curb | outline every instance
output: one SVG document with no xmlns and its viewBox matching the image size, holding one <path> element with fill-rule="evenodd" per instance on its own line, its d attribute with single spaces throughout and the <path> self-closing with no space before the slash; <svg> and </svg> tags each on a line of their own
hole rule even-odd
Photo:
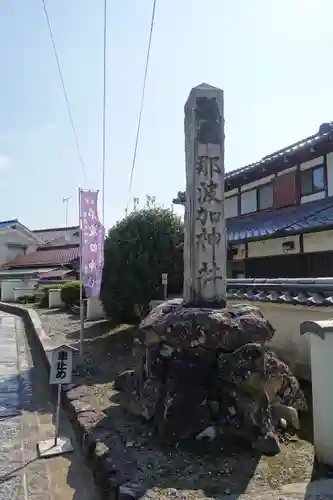
<svg viewBox="0 0 333 500">
<path fill-rule="evenodd" d="M 132 497 L 122 495 L 121 489 L 121 481 L 115 475 L 114 466 L 112 458 L 108 448 L 103 442 L 107 430 L 95 426 L 105 417 L 104 413 L 97 410 L 81 399 L 86 393 L 86 387 L 82 385 L 71 384 L 63 387 L 62 396 L 62 405 L 66 412 L 73 426 L 77 438 L 89 466 L 92 471 L 95 483 L 101 495 L 102 500 L 119 500 Z M 39 350 L 48 373 L 50 370 L 50 365 L 48 355 L 48 351 L 57 346 L 44 331 L 41 320 L 35 310 L 22 307 L 17 305 L 0 302 L 0 310 L 7 313 L 20 317 L 23 321 L 25 329 L 29 342 Z"/>
</svg>

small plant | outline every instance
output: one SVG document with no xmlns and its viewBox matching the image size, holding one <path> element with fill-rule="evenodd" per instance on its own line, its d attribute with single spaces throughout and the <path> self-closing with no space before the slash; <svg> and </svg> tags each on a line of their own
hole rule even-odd
<svg viewBox="0 0 333 500">
<path fill-rule="evenodd" d="M 80 281 L 72 281 L 62 285 L 61 290 L 61 299 L 65 304 L 68 307 L 72 307 L 75 305 L 79 304 L 80 298 Z M 83 286 L 83 296 L 85 299 L 85 291 Z"/>
<path fill-rule="evenodd" d="M 36 300 L 36 294 L 34 293 L 28 293 L 18 298 L 18 302 L 23 304 L 34 303 Z"/>
</svg>

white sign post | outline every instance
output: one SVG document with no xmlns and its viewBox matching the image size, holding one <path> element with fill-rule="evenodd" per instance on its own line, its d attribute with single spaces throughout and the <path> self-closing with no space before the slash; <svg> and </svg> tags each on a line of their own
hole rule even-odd
<svg viewBox="0 0 333 500">
<path fill-rule="evenodd" d="M 73 354 L 77 349 L 65 344 L 55 348 L 48 352 L 48 354 L 50 365 L 50 374 L 49 381 L 50 385 L 58 385 L 57 396 L 57 400 L 55 420 L 55 437 L 38 443 L 38 448 L 39 456 L 44 457 L 49 457 L 74 451 L 69 437 L 59 436 L 59 423 L 62 385 L 69 384 L 72 380 Z"/>
<path fill-rule="evenodd" d="M 162 283 L 164 287 L 164 300 L 167 300 L 167 290 L 168 278 L 168 274 L 166 273 L 162 273 Z"/>
</svg>

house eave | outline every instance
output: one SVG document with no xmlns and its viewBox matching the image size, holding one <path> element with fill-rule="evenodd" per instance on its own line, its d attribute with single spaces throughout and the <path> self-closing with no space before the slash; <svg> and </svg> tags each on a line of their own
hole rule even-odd
<svg viewBox="0 0 333 500">
<path fill-rule="evenodd" d="M 16 228 L 14 230 L 13 228 L 9 226 L 2 228 L 0 228 L 0 232 L 4 234 L 5 233 L 12 233 L 12 232 L 17 230 L 18 228 L 20 232 L 21 232 L 29 239 L 35 243 L 39 245 L 45 244 L 44 243 L 44 241 L 22 224 L 20 222 L 16 222 L 18 223 L 15 223 Z"/>
<path fill-rule="evenodd" d="M 228 191 L 270 175 L 278 173 L 295 165 L 329 153 L 333 151 L 333 123 L 331 123 L 321 125 L 318 133 L 301 140 L 264 157 L 260 160 L 251 164 L 229 171 L 225 173 L 225 190 Z M 182 205 L 183 204 L 179 199 L 179 194 L 185 192 L 181 191 L 172 203 Z"/>
</svg>

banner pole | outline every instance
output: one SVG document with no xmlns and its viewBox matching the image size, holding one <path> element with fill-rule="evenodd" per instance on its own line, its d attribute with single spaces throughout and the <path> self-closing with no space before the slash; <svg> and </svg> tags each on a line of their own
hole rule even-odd
<svg viewBox="0 0 333 500">
<path fill-rule="evenodd" d="M 82 233 L 83 229 L 81 209 L 81 190 L 79 187 L 79 214 L 80 236 L 80 356 L 82 361 L 84 354 L 84 311 L 83 288 L 83 273 L 82 260 L 83 262 L 82 255 Z"/>
<path fill-rule="evenodd" d="M 55 432 L 54 445 L 56 448 L 58 444 L 59 432 L 59 419 L 60 415 L 61 395 L 61 384 L 58 384 L 57 403 L 56 409 L 55 428 Z"/>
</svg>

